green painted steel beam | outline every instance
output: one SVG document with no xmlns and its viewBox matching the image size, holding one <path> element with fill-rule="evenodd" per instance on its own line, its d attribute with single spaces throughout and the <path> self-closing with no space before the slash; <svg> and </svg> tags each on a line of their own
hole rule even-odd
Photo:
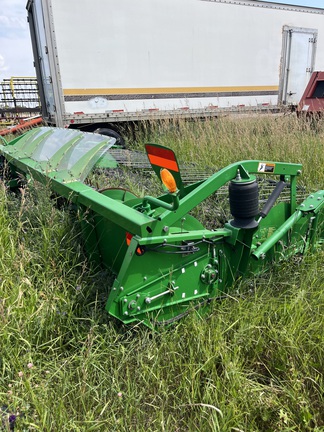
<svg viewBox="0 0 324 432">
<path fill-rule="evenodd" d="M 75 202 L 86 206 L 96 213 L 97 213 L 106 218 L 107 220 L 115 222 L 120 226 L 131 233 L 143 237 L 148 236 L 148 226 L 150 231 L 155 232 L 161 232 L 163 227 L 162 223 L 142 213 L 115 200 L 103 195 L 89 187 L 86 187 L 79 191 L 77 198 Z M 75 192 L 76 183 L 69 185 L 71 192 Z"/>
<path fill-rule="evenodd" d="M 310 194 L 305 201 L 298 206 L 298 210 L 299 209 L 303 212 L 311 212 L 315 214 L 316 214 L 321 210 L 324 205 L 324 190 L 320 190 L 315 193 Z"/>
<path fill-rule="evenodd" d="M 136 238 L 139 245 L 165 244 L 165 245 L 185 240 L 210 240 L 216 241 L 221 238 L 221 239 L 232 236 L 232 231 L 225 228 L 221 229 L 221 228 L 214 231 L 206 230 L 190 230 L 190 232 L 185 231 L 173 232 L 167 235 L 163 236 L 154 236 L 150 237 Z"/>
<path fill-rule="evenodd" d="M 302 217 L 303 215 L 302 211 L 298 210 L 287 219 L 271 236 L 266 239 L 262 245 L 252 252 L 252 257 L 256 259 L 265 258 L 266 253 L 294 226 Z"/>
<path fill-rule="evenodd" d="M 160 217 L 165 225 L 172 225 L 177 219 L 182 217 L 215 192 L 227 183 L 235 178 L 238 170 L 242 167 L 251 174 L 268 175 L 258 171 L 261 161 L 242 161 L 230 165 L 217 172 L 188 193 L 185 197 L 181 199 L 178 211 L 175 213 L 168 211 L 164 212 Z M 284 175 L 293 177 L 300 174 L 302 166 L 301 164 L 291 164 L 279 162 L 266 162 L 274 167 L 273 171 L 268 174 L 277 175 Z"/>
</svg>

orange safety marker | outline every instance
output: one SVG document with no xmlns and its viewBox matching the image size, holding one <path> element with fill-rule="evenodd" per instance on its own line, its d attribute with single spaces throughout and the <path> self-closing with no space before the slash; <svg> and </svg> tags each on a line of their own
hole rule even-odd
<svg viewBox="0 0 324 432">
<path fill-rule="evenodd" d="M 146 145 L 147 154 L 150 162 L 153 165 L 158 166 L 162 168 L 166 168 L 176 172 L 179 172 L 179 168 L 176 160 L 174 152 L 171 150 L 154 146 L 148 145 Z"/>
</svg>

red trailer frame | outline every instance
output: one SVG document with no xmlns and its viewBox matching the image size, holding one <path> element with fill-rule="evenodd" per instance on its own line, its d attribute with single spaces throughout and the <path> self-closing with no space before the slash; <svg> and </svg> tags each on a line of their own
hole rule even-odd
<svg viewBox="0 0 324 432">
<path fill-rule="evenodd" d="M 324 114 L 324 72 L 317 71 L 312 73 L 310 80 L 300 101 L 298 107 L 297 111 L 300 115 L 302 113 L 311 114 Z"/>
</svg>

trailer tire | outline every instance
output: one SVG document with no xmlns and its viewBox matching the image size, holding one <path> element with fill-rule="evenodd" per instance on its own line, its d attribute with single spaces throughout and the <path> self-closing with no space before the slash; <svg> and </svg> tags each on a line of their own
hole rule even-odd
<svg viewBox="0 0 324 432">
<path fill-rule="evenodd" d="M 94 131 L 94 132 L 99 134 L 115 138 L 116 140 L 116 145 L 120 146 L 120 147 L 124 148 L 126 147 L 125 142 L 123 138 L 119 133 L 112 129 L 108 128 L 99 128 Z"/>
</svg>

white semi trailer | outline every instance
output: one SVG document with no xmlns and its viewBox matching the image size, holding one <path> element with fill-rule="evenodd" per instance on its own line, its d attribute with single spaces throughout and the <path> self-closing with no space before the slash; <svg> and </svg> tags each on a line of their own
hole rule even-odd
<svg viewBox="0 0 324 432">
<path fill-rule="evenodd" d="M 285 5 L 281 3 L 252 0 L 82 0 L 28 0 L 27 7 L 35 64 L 44 118 L 48 123 L 61 127 L 75 127 L 115 135 L 122 123 L 173 117 L 202 117 L 218 115 L 221 110 L 275 109 L 282 106 L 297 105 L 313 70 L 324 70 L 324 9 Z"/>
</svg>

